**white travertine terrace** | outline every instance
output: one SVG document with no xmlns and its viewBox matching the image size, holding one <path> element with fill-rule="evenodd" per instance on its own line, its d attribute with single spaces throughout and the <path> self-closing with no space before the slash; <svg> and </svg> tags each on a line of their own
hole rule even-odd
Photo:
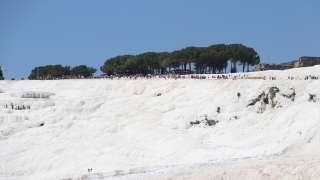
<svg viewBox="0 0 320 180">
<path fill-rule="evenodd" d="M 0 179 L 144 179 L 320 179 L 320 80 L 303 80 L 310 75 L 320 77 L 320 66 L 315 66 L 281 71 L 266 71 L 247 73 L 248 77 L 260 77 L 260 79 L 169 79 L 113 79 L 27 81 L 0 81 Z M 271 101 L 269 94 L 269 104 L 257 100 L 260 95 L 269 93 L 271 87 L 277 87 L 279 91 Z M 189 123 L 198 120 L 203 121 L 204 117 L 218 121 L 213 127 L 203 123 L 193 125 Z M 27 94 L 35 94 L 37 97 L 27 98 Z M 25 106 L 25 109 L 16 110 L 17 106 Z M 285 97 L 295 93 L 294 99 Z M 277 80 L 269 80 L 270 76 L 274 76 Z M 293 76 L 294 80 L 289 80 L 287 76 Z M 256 100 L 256 104 L 248 105 Z M 214 75 L 204 75 L 210 78 Z M 237 93 L 242 94 L 238 99 Z M 220 114 L 216 111 L 220 107 Z M 88 174 L 90 168 L 94 169 Z M 265 75 L 266 80 L 261 79 Z"/>
</svg>

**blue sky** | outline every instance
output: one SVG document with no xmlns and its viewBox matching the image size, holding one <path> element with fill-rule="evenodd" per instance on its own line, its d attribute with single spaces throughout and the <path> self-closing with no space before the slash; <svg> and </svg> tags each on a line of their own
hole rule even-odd
<svg viewBox="0 0 320 180">
<path fill-rule="evenodd" d="M 40 66 L 60 64 L 73 67 L 82 64 L 99 69 L 95 75 L 101 74 L 100 68 L 107 59 L 120 55 L 129 54 L 135 55 L 145 52 L 170 52 L 190 46 L 208 46 L 221 43 L 227 44 L 236 43 L 241 43 L 256 50 L 260 56 L 263 63 L 278 63 L 296 60 L 302 56 L 320 56 L 320 1 L 316 0 L 303 1 L 289 0 L 263 0 L 259 1 L 249 0 L 207 0 L 156 0 L 152 1 L 142 0 L 92 0 L 47 0 L 43 1 L 33 0 L 0 0 L 0 66 L 8 70 L 3 72 L 6 79 L 16 79 L 27 78 L 35 67 Z"/>
</svg>

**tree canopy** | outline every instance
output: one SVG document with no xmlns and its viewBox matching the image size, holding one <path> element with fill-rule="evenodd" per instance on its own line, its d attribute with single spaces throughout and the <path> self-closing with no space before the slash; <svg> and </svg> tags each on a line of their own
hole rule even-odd
<svg viewBox="0 0 320 180">
<path fill-rule="evenodd" d="M 92 67 L 88 67 L 85 65 L 76 66 L 73 68 L 72 68 L 69 66 L 63 66 L 59 64 L 56 65 L 51 65 L 36 67 L 32 70 L 28 78 L 28 79 L 32 80 L 33 79 L 39 79 L 49 78 L 47 79 L 54 78 L 60 78 L 66 76 L 81 76 L 88 77 L 93 75 L 93 74 L 98 70 Z"/>
<path fill-rule="evenodd" d="M 260 63 L 260 58 L 257 52 L 253 48 L 245 46 L 241 44 L 232 44 L 228 45 L 224 44 L 215 44 L 207 47 L 198 47 L 192 46 L 170 52 L 146 52 L 135 55 L 128 55 L 130 54 L 116 56 L 106 60 L 100 68 L 101 71 L 109 75 L 114 74 L 134 74 L 138 73 L 147 74 L 163 74 L 169 71 L 170 73 L 172 69 L 176 71 L 185 70 L 190 72 L 188 73 L 207 74 L 205 73 L 215 74 L 226 73 L 229 61 L 231 64 L 231 73 L 237 72 L 237 64 L 242 66 L 242 71 L 245 72 L 245 67 L 247 67 L 247 71 L 249 71 L 249 66 L 254 66 Z M 59 78 L 67 76 L 82 76 L 86 77 L 93 76 L 97 69 L 83 65 L 76 66 L 72 68 L 69 66 L 63 66 L 58 64 L 56 65 L 51 65 L 36 67 L 32 70 L 28 78 L 28 79 Z M 3 76 L 2 72 L 0 68 L 0 78 Z M 184 66 L 188 63 L 188 68 Z"/>
<path fill-rule="evenodd" d="M 86 77 L 93 76 L 93 74 L 98 70 L 92 67 L 88 67 L 85 65 L 78 65 L 80 66 L 75 66 L 75 67 L 71 69 L 71 74 L 77 76 L 82 76 Z"/>
<path fill-rule="evenodd" d="M 231 66 L 231 72 L 237 72 L 236 66 L 237 64 L 242 65 L 244 73 L 246 65 L 249 72 L 249 66 L 254 66 L 260 63 L 260 58 L 257 52 L 253 48 L 247 47 L 241 44 L 232 44 L 228 45 L 222 44 L 216 44 L 208 47 L 196 47 L 192 46 L 171 52 L 172 53 L 164 52 L 147 52 L 136 55 L 120 55 L 106 60 L 104 64 L 99 68 L 103 72 L 109 74 L 117 73 L 118 74 L 130 74 L 141 73 L 145 74 L 150 73 L 155 74 L 157 73 L 162 74 L 168 71 L 179 69 L 183 70 L 183 64 L 188 63 L 189 65 L 188 70 L 203 74 L 204 73 L 226 73 L 226 69 L 230 60 Z M 195 67 L 192 71 L 191 67 Z"/>
</svg>

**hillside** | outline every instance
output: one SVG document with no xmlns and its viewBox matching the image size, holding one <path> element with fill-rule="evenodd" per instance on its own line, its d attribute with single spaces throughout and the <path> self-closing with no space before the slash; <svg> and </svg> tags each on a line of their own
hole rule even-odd
<svg viewBox="0 0 320 180">
<path fill-rule="evenodd" d="M 248 77 L 261 77 L 266 76 L 268 80 L 256 79 L 177 79 L 139 79 L 135 80 L 125 79 L 114 79 L 34 81 L 0 81 L 0 179 L 169 179 L 292 179 L 297 178 L 320 179 L 320 80 L 304 80 L 305 75 L 320 76 L 320 66 L 281 71 L 271 71 L 248 73 Z M 297 76 L 301 79 L 288 80 L 288 76 Z M 210 126 L 206 120 L 214 120 L 215 124 Z M 276 80 L 269 80 L 269 76 L 276 76 Z M 92 167 L 92 173 L 87 172 Z"/>
</svg>

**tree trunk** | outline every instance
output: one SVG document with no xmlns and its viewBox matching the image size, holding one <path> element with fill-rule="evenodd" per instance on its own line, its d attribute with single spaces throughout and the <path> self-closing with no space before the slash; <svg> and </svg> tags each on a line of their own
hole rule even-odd
<svg viewBox="0 0 320 180">
<path fill-rule="evenodd" d="M 235 73 L 237 72 L 236 65 L 236 61 L 233 62 L 234 66 L 233 65 Z"/>
<path fill-rule="evenodd" d="M 202 74 L 204 74 L 205 66 L 206 65 L 202 64 Z"/>
</svg>

